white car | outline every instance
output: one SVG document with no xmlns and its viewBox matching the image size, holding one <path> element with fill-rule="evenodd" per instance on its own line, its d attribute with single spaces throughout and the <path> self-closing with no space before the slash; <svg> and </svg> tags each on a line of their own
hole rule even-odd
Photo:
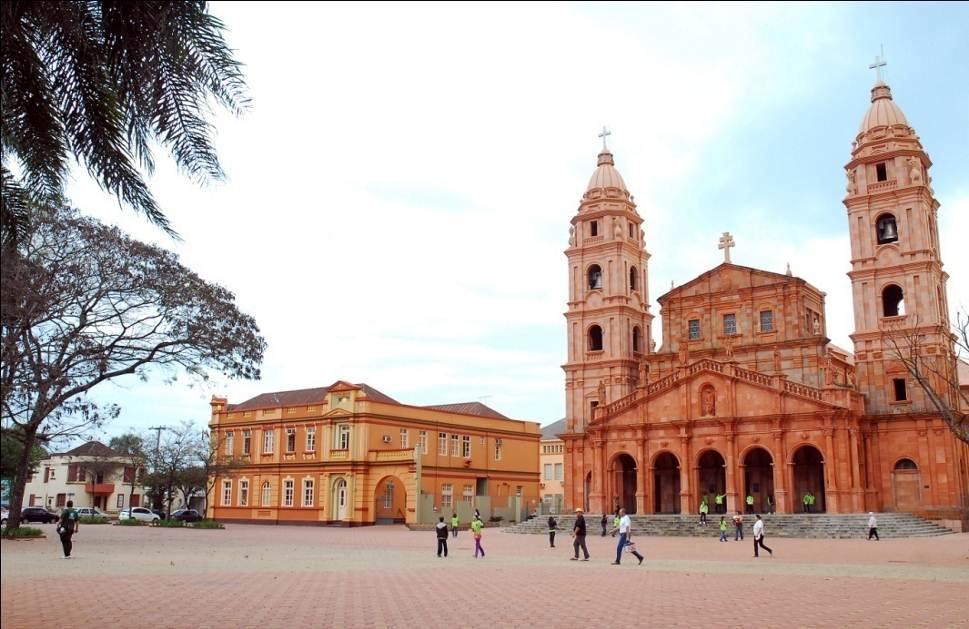
<svg viewBox="0 0 969 629">
<path fill-rule="evenodd" d="M 120 512 L 119 516 L 119 520 L 134 519 L 147 522 L 159 521 L 160 517 L 148 509 L 143 507 L 135 507 Z"/>
<path fill-rule="evenodd" d="M 75 509 L 79 517 L 96 517 L 100 518 L 109 519 L 109 515 L 103 512 L 101 512 L 96 508 L 92 507 L 90 508 L 81 508 Z"/>
<path fill-rule="evenodd" d="M 0 526 L 5 527 L 7 523 L 9 512 L 7 508 L 2 508 L 2 513 L 0 513 Z"/>
</svg>

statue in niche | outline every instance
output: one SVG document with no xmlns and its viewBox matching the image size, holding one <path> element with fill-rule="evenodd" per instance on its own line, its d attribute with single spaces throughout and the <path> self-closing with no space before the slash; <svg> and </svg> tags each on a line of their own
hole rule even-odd
<svg viewBox="0 0 969 629">
<path fill-rule="evenodd" d="M 639 366 L 639 383 L 641 387 L 645 387 L 648 384 L 650 367 L 646 360 L 641 360 Z"/>
<path fill-rule="evenodd" d="M 910 180 L 912 184 L 922 184 L 922 175 L 920 165 L 920 161 L 914 157 L 908 157 L 909 174 Z"/>
<path fill-rule="evenodd" d="M 606 386 L 604 380 L 600 380 L 597 389 L 597 394 L 599 406 L 603 406 L 607 403 L 606 398 Z"/>
<path fill-rule="evenodd" d="M 848 385 L 853 388 L 856 387 L 856 383 L 855 374 L 854 370 L 846 369 L 847 379 Z"/>
<path fill-rule="evenodd" d="M 733 341 L 730 339 L 725 339 L 723 347 L 726 359 L 729 361 L 733 359 L 734 352 L 733 351 Z"/>
<path fill-rule="evenodd" d="M 821 324 L 819 316 L 815 315 L 813 319 L 813 330 L 815 335 L 821 335 Z"/>
<path fill-rule="evenodd" d="M 574 226 L 570 226 L 569 229 L 569 245 L 570 247 L 574 247 L 576 243 L 575 238 L 575 230 Z"/>
<path fill-rule="evenodd" d="M 855 195 L 857 190 L 856 181 L 856 174 L 854 170 L 850 170 L 847 174 L 848 181 L 847 184 L 846 189 L 849 196 Z"/>
<path fill-rule="evenodd" d="M 655 339 L 651 339 L 650 342 L 650 351 L 651 353 L 655 353 L 656 347 L 656 343 Z"/>
<path fill-rule="evenodd" d="M 613 226 L 614 238 L 618 240 L 622 239 L 623 235 L 622 228 L 621 224 L 619 222 L 618 217 L 613 217 Z"/>
<path fill-rule="evenodd" d="M 716 390 L 710 385 L 705 385 L 701 391 L 701 416 L 716 416 Z"/>
<path fill-rule="evenodd" d="M 781 372 L 782 360 L 781 353 L 779 349 L 775 349 L 773 353 L 773 365 L 774 371 L 778 373 Z"/>
</svg>

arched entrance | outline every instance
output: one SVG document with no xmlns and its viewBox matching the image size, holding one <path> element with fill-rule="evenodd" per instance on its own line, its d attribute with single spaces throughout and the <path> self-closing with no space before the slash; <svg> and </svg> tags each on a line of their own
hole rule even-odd
<svg viewBox="0 0 969 629">
<path fill-rule="evenodd" d="M 794 512 L 805 512 L 804 496 L 809 493 L 814 497 L 814 504 L 810 507 L 811 512 L 820 513 L 826 511 L 825 488 L 824 461 L 819 450 L 812 445 L 804 445 L 797 449 L 792 457 L 794 488 Z"/>
<path fill-rule="evenodd" d="M 773 459 L 769 452 L 763 448 L 755 447 L 748 451 L 743 459 L 744 471 L 744 493 L 742 502 L 746 506 L 746 495 L 752 496 L 754 500 L 752 509 L 755 513 L 770 512 L 776 506 L 774 494 Z M 770 497 L 770 504 L 767 502 Z"/>
<path fill-rule="evenodd" d="M 680 513 L 680 481 L 679 460 L 671 453 L 665 452 L 656 457 L 653 468 L 654 482 L 654 513 Z"/>
<path fill-rule="evenodd" d="M 336 520 L 343 521 L 347 519 L 349 508 L 349 499 L 346 479 L 340 478 L 334 483 L 333 499 L 331 512 Z"/>
<path fill-rule="evenodd" d="M 589 498 L 592 488 L 592 472 L 588 472 L 585 478 L 583 498 L 583 510 L 588 513 L 590 509 L 589 502 Z"/>
<path fill-rule="evenodd" d="M 396 476 L 387 476 L 376 485 L 374 497 L 375 503 L 375 523 L 382 524 L 404 523 L 406 519 L 406 493 L 403 483 Z"/>
<path fill-rule="evenodd" d="M 905 458 L 900 460 L 895 464 L 892 475 L 893 485 L 893 503 L 896 511 L 912 511 L 918 509 L 920 505 L 920 491 L 921 485 L 919 469 L 913 460 Z"/>
<path fill-rule="evenodd" d="M 611 469 L 613 498 L 611 507 L 620 506 L 624 508 L 628 514 L 636 514 L 636 495 L 637 485 L 635 460 L 629 454 L 623 453 L 615 456 Z"/>
<path fill-rule="evenodd" d="M 708 450 L 702 454 L 698 461 L 698 478 L 697 491 L 699 495 L 697 502 L 697 509 L 705 496 L 710 513 L 725 512 L 725 503 L 721 511 L 717 511 L 715 499 L 716 495 L 725 493 L 726 482 L 725 461 L 722 455 L 714 450 Z"/>
</svg>

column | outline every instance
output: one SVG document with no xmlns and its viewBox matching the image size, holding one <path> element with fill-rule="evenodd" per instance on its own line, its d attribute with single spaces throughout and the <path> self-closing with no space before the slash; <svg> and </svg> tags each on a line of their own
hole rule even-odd
<svg viewBox="0 0 969 629">
<path fill-rule="evenodd" d="M 728 449 L 727 453 L 726 496 L 726 509 L 728 513 L 734 513 L 737 509 L 737 456 L 735 435 L 731 432 L 727 432 Z"/>
<path fill-rule="evenodd" d="M 647 459 L 644 436 L 639 435 L 637 446 L 637 467 L 636 471 L 637 481 L 636 501 L 637 507 L 637 514 L 641 514 L 646 513 L 646 479 Z"/>
<path fill-rule="evenodd" d="M 852 486 L 852 511 L 857 512 L 862 511 L 863 505 L 863 490 L 861 485 L 860 472 L 860 460 L 856 430 L 856 427 L 849 427 L 849 440 Z"/>
<path fill-rule="evenodd" d="M 833 428 L 824 428 L 825 444 L 825 451 L 823 459 L 824 475 L 826 484 L 825 491 L 825 510 L 829 513 L 837 513 L 841 512 L 837 497 L 839 493 L 837 479 L 837 457 L 834 449 Z"/>
<path fill-rule="evenodd" d="M 775 488 L 774 496 L 775 508 L 778 513 L 792 513 L 793 509 L 790 503 L 787 458 L 785 443 L 786 432 L 780 428 L 775 431 L 775 459 L 773 462 L 773 472 Z"/>
</svg>

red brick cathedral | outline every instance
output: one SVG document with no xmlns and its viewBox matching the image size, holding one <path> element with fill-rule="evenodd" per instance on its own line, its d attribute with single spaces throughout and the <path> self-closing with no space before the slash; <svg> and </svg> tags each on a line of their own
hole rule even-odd
<svg viewBox="0 0 969 629">
<path fill-rule="evenodd" d="M 892 337 L 904 348 L 907 339 L 917 338 L 936 390 L 957 407 L 956 365 L 937 227 L 937 208 L 928 172 L 932 163 L 885 84 L 879 80 L 871 91 L 871 104 L 861 123 L 848 164 L 846 205 L 850 237 L 855 329 L 853 353 L 834 346 L 826 336 L 825 294 L 802 278 L 731 264 L 729 254 L 733 241 L 726 232 L 721 239 L 725 262 L 659 297 L 663 345 L 657 349 L 652 338 L 644 223 L 608 149 L 603 148 L 570 230 L 567 328 L 565 465 L 567 507 L 603 513 L 621 505 L 638 514 L 695 512 L 705 496 L 713 511 L 716 494 L 725 495 L 726 510 L 742 509 L 749 494 L 757 511 L 801 512 L 808 493 L 817 512 L 910 511 L 959 524 L 969 512 L 969 447 L 955 438 L 898 358 Z"/>
</svg>

